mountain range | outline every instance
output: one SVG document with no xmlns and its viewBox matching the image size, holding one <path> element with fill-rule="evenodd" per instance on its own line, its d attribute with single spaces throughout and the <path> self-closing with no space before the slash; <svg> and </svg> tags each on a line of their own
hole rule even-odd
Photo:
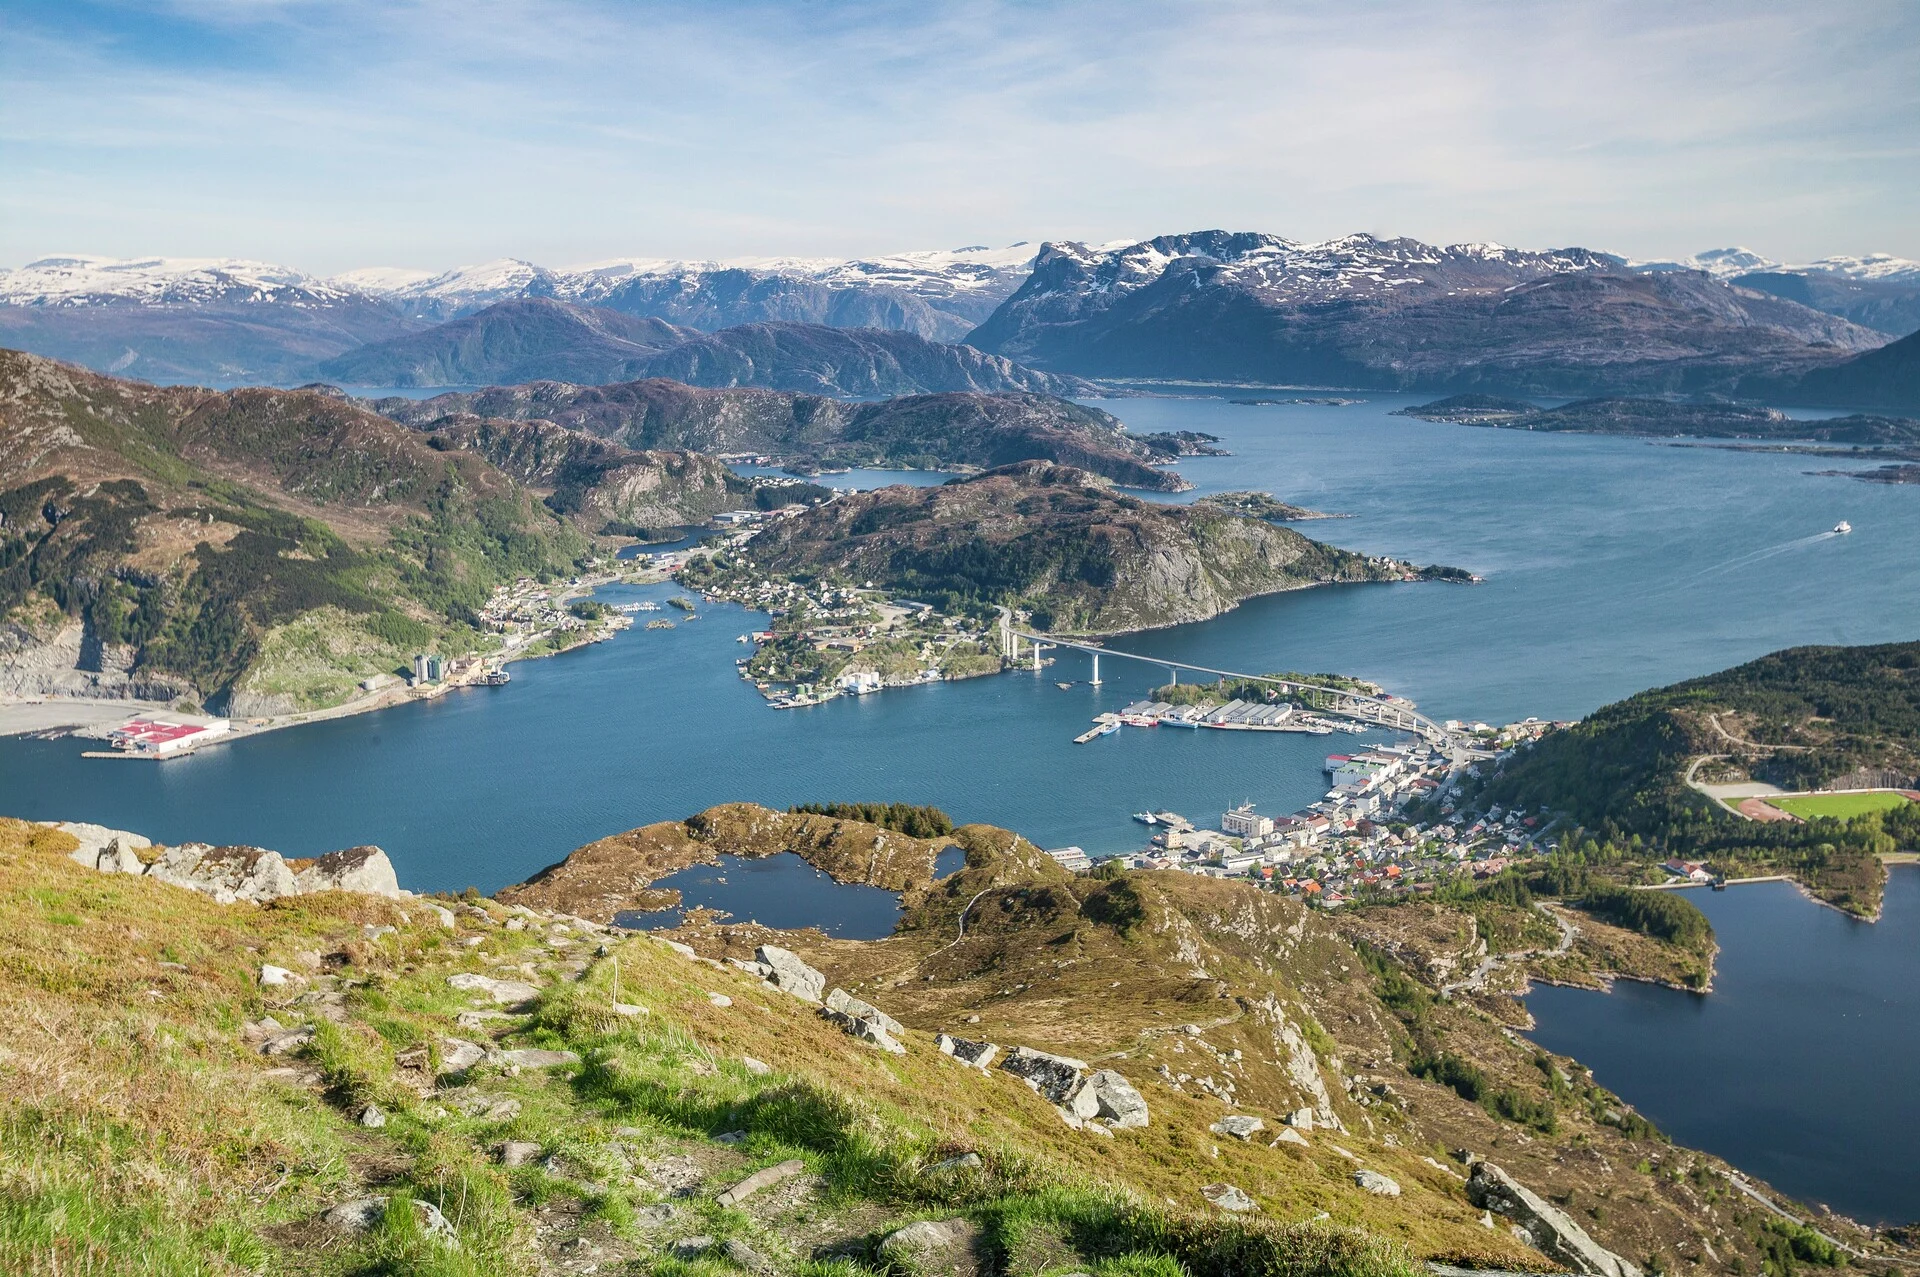
<svg viewBox="0 0 1920 1277">
<path fill-rule="evenodd" d="M 881 331 L 971 346 L 1059 375 L 1565 394 L 1734 392 L 1741 384 L 1779 386 L 1920 328 L 1920 264 L 1881 255 L 1783 265 L 1745 249 L 1719 249 L 1676 261 L 1636 261 L 1579 247 L 1534 253 L 1485 243 L 1444 246 L 1360 234 L 1312 244 L 1264 234 L 1203 231 L 1131 243 L 1015 245 L 857 259 L 623 260 L 559 270 L 511 259 L 440 273 L 366 268 L 323 279 L 269 264 L 233 260 L 48 258 L 0 274 L 0 343 L 158 382 L 291 383 L 323 377 L 360 384 L 472 384 L 531 380 L 618 381 L 653 375 L 854 395 L 977 389 L 1062 390 L 1061 384 L 816 377 L 823 331 Z M 898 362 L 898 353 L 864 352 L 852 361 Z M 705 345 L 698 335 L 752 329 Z"/>
<path fill-rule="evenodd" d="M 1691 271 L 1633 272 L 1615 258 L 1578 249 L 1536 253 L 1480 244 L 1439 248 L 1414 241 L 1355 236 L 1324 244 L 1299 244 L 1272 236 L 1214 231 L 1165 237 L 1117 249 L 1048 244 L 1027 281 L 968 341 L 1033 366 L 1107 378 L 1299 384 L 1384 389 L 1497 389 L 1544 394 L 1723 391 L 1757 370 L 1788 379 L 1884 344 L 1885 335 L 1806 307 Z"/>
</svg>

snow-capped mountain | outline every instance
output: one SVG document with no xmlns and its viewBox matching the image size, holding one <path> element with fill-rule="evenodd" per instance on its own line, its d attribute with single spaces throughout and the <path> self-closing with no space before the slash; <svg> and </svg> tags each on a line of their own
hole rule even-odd
<svg viewBox="0 0 1920 1277">
<path fill-rule="evenodd" d="M 1211 231 L 1166 236 L 1123 246 L 1045 245 L 1023 286 L 968 338 L 968 343 L 1034 367 L 1088 376 L 1377 388 L 1499 388 L 1551 395 L 1725 385 L 1748 371 L 1827 361 L 1881 344 L 1886 337 L 1799 302 L 1734 288 L 1702 270 L 1636 270 L 1619 257 L 1577 247 L 1533 252 L 1484 242 L 1444 246 L 1361 234 L 1308 244 L 1265 234 Z"/>
<path fill-rule="evenodd" d="M 1638 261 L 1629 263 L 1636 269 L 1651 271 L 1700 270 L 1718 278 L 1731 279 L 1758 273 L 1802 274 L 1821 273 L 1857 281 L 1920 284 L 1920 263 L 1888 254 L 1836 255 L 1798 264 L 1778 261 L 1743 247 L 1729 247 L 1709 250 L 1676 260 Z"/>
<path fill-rule="evenodd" d="M 153 305 L 222 302 L 287 302 L 340 300 L 354 291 L 279 265 L 238 259 L 169 258 L 163 257 L 124 259 L 77 255 L 41 258 L 15 270 L 0 270 L 0 305 L 33 306 L 61 305 L 68 306 L 129 302 Z"/>
<path fill-rule="evenodd" d="M 766 280 L 784 280 L 828 290 L 878 289 L 918 298 L 940 309 L 978 310 L 978 314 L 960 314 L 960 320 L 978 320 L 1018 286 L 1034 258 L 1034 246 L 1025 242 L 997 249 L 977 245 L 953 250 L 909 252 L 869 258 L 750 257 L 709 260 L 623 258 L 552 269 L 518 259 L 505 259 L 434 273 L 384 269 L 359 270 L 332 277 L 329 284 L 383 297 L 423 318 L 456 318 L 500 301 L 524 297 L 546 297 L 582 305 L 630 309 L 622 302 L 701 292 L 710 277 L 727 276 L 735 289 Z M 728 316 L 733 323 L 798 317 L 772 313 Z M 699 315 L 661 315 L 677 322 L 698 322 Z"/>
</svg>

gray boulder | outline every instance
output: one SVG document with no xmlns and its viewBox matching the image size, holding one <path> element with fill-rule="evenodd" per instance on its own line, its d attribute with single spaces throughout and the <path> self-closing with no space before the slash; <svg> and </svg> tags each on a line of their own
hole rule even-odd
<svg viewBox="0 0 1920 1277">
<path fill-rule="evenodd" d="M 1022 1078 L 1041 1095 L 1057 1105 L 1063 1104 L 1075 1090 L 1087 1065 L 1084 1061 L 1051 1054 L 1023 1046 L 1014 1048 L 999 1065 L 1002 1069 Z"/>
<path fill-rule="evenodd" d="M 541 1069 L 558 1067 L 579 1062 L 580 1057 L 574 1051 L 529 1048 L 502 1051 L 499 1056 L 504 1064 L 524 1069 Z"/>
<path fill-rule="evenodd" d="M 956 1218 L 939 1221 L 920 1221 L 896 1230 L 883 1239 L 878 1248 L 878 1256 L 893 1266 L 911 1273 L 936 1274 L 966 1274 L 976 1271 L 979 1263 L 977 1253 L 980 1231 L 970 1220 Z"/>
<path fill-rule="evenodd" d="M 385 1217 L 390 1199 L 379 1197 L 364 1197 L 341 1203 L 329 1209 L 321 1218 L 329 1226 L 344 1232 L 368 1232 Z M 422 1231 L 451 1247 L 457 1246 L 455 1231 L 440 1210 L 431 1203 L 417 1199 L 409 1199 Z"/>
<path fill-rule="evenodd" d="M 52 822 L 52 826 L 74 836 L 81 845 L 69 855 L 74 861 L 88 868 L 106 872 L 144 873 L 147 867 L 136 852 L 152 848 L 150 840 L 138 834 L 83 822 Z"/>
<path fill-rule="evenodd" d="M 936 1046 L 941 1052 L 972 1066 L 985 1070 L 990 1067 L 999 1050 L 998 1045 L 988 1042 L 962 1039 L 943 1033 L 936 1038 Z"/>
<path fill-rule="evenodd" d="M 1481 1162 L 1474 1167 L 1465 1189 L 1472 1204 L 1509 1219 L 1534 1247 L 1584 1277 L 1642 1277 L 1638 1267 L 1596 1243 L 1571 1217 L 1516 1181 L 1492 1163 Z"/>
<path fill-rule="evenodd" d="M 279 853 L 254 847 L 236 846 L 215 847 L 194 843 L 165 849 L 147 870 L 148 877 L 209 895 L 222 904 L 243 901 L 260 903 L 299 893 L 293 871 Z"/>
<path fill-rule="evenodd" d="M 1150 1117 L 1147 1104 L 1137 1089 L 1116 1071 L 1103 1069 L 1095 1072 L 1078 1084 L 1066 1107 L 1084 1117 L 1098 1120 L 1115 1129 L 1143 1128 L 1149 1125 Z M 1081 1096 L 1089 1096 L 1092 1102 L 1091 1111 L 1082 1113 L 1078 1102 Z"/>
<path fill-rule="evenodd" d="M 828 995 L 820 1012 L 823 1017 L 840 1026 L 845 1032 L 896 1054 L 903 1054 L 906 1048 L 896 1040 L 896 1035 L 904 1034 L 904 1026 L 882 1011 L 836 987 Z"/>
<path fill-rule="evenodd" d="M 485 1058 L 486 1051 L 477 1044 L 467 1040 L 444 1036 L 439 1042 L 440 1070 L 441 1074 L 458 1074 L 470 1070 Z"/>
<path fill-rule="evenodd" d="M 1246 1141 L 1265 1128 L 1265 1123 L 1260 1117 L 1248 1115 L 1228 1115 L 1213 1123 L 1210 1129 L 1213 1133 Z"/>
<path fill-rule="evenodd" d="M 806 1001 L 821 1002 L 826 983 L 825 976 L 787 949 L 763 944 L 756 949 L 756 960 L 770 970 L 763 978 L 776 986 Z"/>
<path fill-rule="evenodd" d="M 1206 1185 L 1201 1191 L 1202 1195 L 1208 1202 L 1221 1209 L 1237 1213 L 1253 1211 L 1258 1207 L 1251 1197 L 1238 1187 L 1222 1183 Z"/>
<path fill-rule="evenodd" d="M 1370 1193 L 1383 1196 L 1398 1197 L 1401 1191 L 1397 1182 L 1382 1174 L 1371 1170 L 1361 1169 L 1353 1173 L 1353 1179 L 1356 1185 Z"/>
<path fill-rule="evenodd" d="M 382 849 L 376 846 L 360 846 L 332 852 L 301 864 L 296 877 L 299 892 L 304 893 L 334 890 L 398 897 L 402 895 L 392 863 Z"/>
<path fill-rule="evenodd" d="M 528 1165 L 539 1157 L 543 1147 L 535 1141 L 507 1141 L 501 1146 L 500 1160 L 503 1167 L 514 1168 Z"/>
</svg>

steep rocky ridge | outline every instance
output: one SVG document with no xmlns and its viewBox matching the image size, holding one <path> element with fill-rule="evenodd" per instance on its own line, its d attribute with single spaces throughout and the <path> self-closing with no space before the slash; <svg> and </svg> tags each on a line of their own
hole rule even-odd
<svg viewBox="0 0 1920 1277">
<path fill-rule="evenodd" d="M 1072 467 L 1026 462 L 934 488 L 891 487 L 855 494 L 763 531 L 741 553 L 756 569 L 781 575 L 873 581 L 893 590 L 1028 608 L 1038 625 L 1063 632 L 1110 633 L 1205 619 L 1253 595 L 1325 583 L 1400 580 L 1416 575 L 1410 565 L 1358 555 L 1310 540 L 1291 530 L 1214 505 L 1170 506 L 1139 501 Z"/>
<path fill-rule="evenodd" d="M 573 518 L 590 534 L 625 527 L 659 529 L 701 524 L 719 513 L 753 503 L 754 488 L 718 459 L 685 450 L 638 451 L 543 420 L 521 422 L 471 418 L 447 425 L 428 435 L 427 442 L 436 449 L 473 451 L 542 497 L 550 509 Z"/>
</svg>

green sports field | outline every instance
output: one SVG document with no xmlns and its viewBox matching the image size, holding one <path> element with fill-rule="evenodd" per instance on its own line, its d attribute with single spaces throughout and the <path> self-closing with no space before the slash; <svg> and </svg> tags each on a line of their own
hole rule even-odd
<svg viewBox="0 0 1920 1277">
<path fill-rule="evenodd" d="M 1817 817 L 1850 818 L 1870 812 L 1888 810 L 1906 804 L 1909 800 L 1898 792 L 1882 790 L 1853 793 L 1821 794 L 1771 798 L 1765 800 L 1771 805 L 1803 819 Z"/>
</svg>

